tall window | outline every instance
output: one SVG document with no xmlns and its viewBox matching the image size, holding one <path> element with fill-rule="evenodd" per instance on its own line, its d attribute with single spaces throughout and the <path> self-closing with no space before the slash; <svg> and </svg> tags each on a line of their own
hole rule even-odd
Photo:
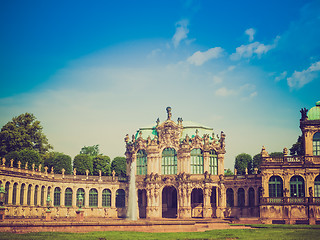
<svg viewBox="0 0 320 240">
<path fill-rule="evenodd" d="M 80 194 L 83 198 L 83 200 L 82 205 L 85 206 L 85 192 L 83 188 L 79 188 L 77 191 L 77 200 L 79 195 Z M 77 202 L 77 206 L 79 207 L 78 200 Z"/>
<path fill-rule="evenodd" d="M 293 176 L 290 180 L 290 193 L 291 197 L 304 197 L 305 195 L 304 179 L 300 176 Z"/>
<path fill-rule="evenodd" d="M 210 174 L 215 175 L 219 174 L 218 173 L 218 160 L 216 152 L 213 150 L 211 150 L 209 154 L 209 168 Z"/>
<path fill-rule="evenodd" d="M 60 203 L 61 191 L 59 187 L 56 187 L 54 191 L 54 206 L 60 206 Z"/>
<path fill-rule="evenodd" d="M 125 191 L 122 189 L 118 189 L 116 192 L 116 206 L 117 208 L 121 208 L 125 207 Z"/>
<path fill-rule="evenodd" d="M 102 206 L 105 207 L 111 207 L 111 191 L 108 189 L 104 189 L 102 193 Z"/>
<path fill-rule="evenodd" d="M 279 176 L 271 176 L 269 180 L 269 197 L 283 197 L 283 182 L 281 177 Z"/>
<path fill-rule="evenodd" d="M 228 188 L 226 192 L 226 203 L 227 207 L 233 207 L 234 205 L 234 192 L 232 188 Z"/>
<path fill-rule="evenodd" d="M 37 206 L 38 204 L 38 190 L 39 186 L 37 185 L 35 186 L 34 197 L 34 206 Z"/>
<path fill-rule="evenodd" d="M 89 207 L 97 207 L 98 205 L 98 192 L 97 190 L 93 188 L 94 189 L 90 189 L 89 194 Z"/>
<path fill-rule="evenodd" d="M 319 175 L 315 178 L 314 185 L 314 197 L 320 197 L 320 175 Z"/>
<path fill-rule="evenodd" d="M 255 192 L 253 188 L 251 187 L 250 186 L 248 193 L 249 206 L 252 207 L 254 207 L 255 203 L 254 204 L 255 198 Z"/>
<path fill-rule="evenodd" d="M 31 194 L 32 186 L 30 183 L 28 187 L 27 198 L 27 205 L 31 205 Z"/>
<path fill-rule="evenodd" d="M 20 193 L 20 205 L 23 205 L 24 203 L 24 195 L 25 189 L 25 185 L 24 182 L 21 186 Z"/>
<path fill-rule="evenodd" d="M 65 206 L 67 207 L 71 207 L 72 205 L 72 190 L 71 188 L 67 188 L 65 191 Z"/>
<path fill-rule="evenodd" d="M 12 204 L 15 205 L 17 204 L 17 198 L 16 200 L 17 194 L 17 187 L 18 183 L 14 183 L 13 187 Z"/>
<path fill-rule="evenodd" d="M 42 186 L 41 191 L 41 206 L 44 206 L 44 196 L 45 188 L 46 187 Z"/>
<path fill-rule="evenodd" d="M 314 134 L 313 139 L 313 155 L 316 156 L 320 156 L 320 132 L 318 132 Z"/>
<path fill-rule="evenodd" d="M 5 189 L 5 204 L 8 204 L 8 197 L 10 193 L 9 194 L 9 190 L 10 182 L 6 182 Z"/>
<path fill-rule="evenodd" d="M 239 188 L 238 191 L 238 206 L 240 207 L 244 207 L 245 205 L 245 192 L 243 188 Z"/>
<path fill-rule="evenodd" d="M 203 174 L 203 155 L 201 149 L 193 149 L 191 152 L 191 173 L 194 174 Z"/>
<path fill-rule="evenodd" d="M 137 157 L 136 174 L 139 175 L 146 175 L 147 173 L 147 154 L 145 150 L 139 150 L 137 153 Z"/>
<path fill-rule="evenodd" d="M 163 150 L 162 154 L 161 169 L 161 173 L 164 174 L 176 174 L 177 172 L 177 155 L 175 149 L 171 148 L 167 148 Z"/>
</svg>

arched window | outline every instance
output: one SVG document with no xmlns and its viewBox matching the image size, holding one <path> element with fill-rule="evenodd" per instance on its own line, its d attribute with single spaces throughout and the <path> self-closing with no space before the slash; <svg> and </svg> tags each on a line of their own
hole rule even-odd
<svg viewBox="0 0 320 240">
<path fill-rule="evenodd" d="M 65 206 L 67 207 L 71 207 L 72 205 L 72 197 L 73 193 L 72 195 L 72 190 L 71 188 L 67 188 L 65 191 Z"/>
<path fill-rule="evenodd" d="M 137 153 L 137 157 L 136 174 L 139 175 L 146 175 L 147 173 L 147 154 L 145 150 L 139 150 Z"/>
<path fill-rule="evenodd" d="M 122 189 L 118 189 L 116 192 L 116 206 L 117 208 L 121 208 L 125 207 L 125 191 Z"/>
<path fill-rule="evenodd" d="M 54 206 L 60 206 L 60 201 L 61 197 L 60 199 L 61 195 L 61 191 L 59 187 L 56 187 L 54 190 Z"/>
<path fill-rule="evenodd" d="M 213 150 L 212 149 L 209 153 L 209 168 L 210 174 L 215 175 L 219 174 L 218 173 L 218 160 L 216 152 Z"/>
<path fill-rule="evenodd" d="M 290 180 L 290 193 L 291 197 L 304 197 L 305 195 L 304 179 L 300 176 L 293 176 Z"/>
<path fill-rule="evenodd" d="M 49 195 L 51 199 L 52 196 L 51 193 L 51 187 L 49 186 L 47 190 L 47 199 Z M 46 199 L 45 200 L 46 202 Z"/>
<path fill-rule="evenodd" d="M 226 203 L 227 207 L 233 207 L 234 205 L 234 192 L 232 188 L 228 188 L 226 192 Z"/>
<path fill-rule="evenodd" d="M 269 197 L 283 197 L 283 182 L 281 177 L 279 176 L 271 176 L 269 180 Z"/>
<path fill-rule="evenodd" d="M 45 188 L 46 187 L 42 186 L 41 191 L 41 206 L 44 206 L 44 198 Z"/>
<path fill-rule="evenodd" d="M 35 186 L 34 195 L 34 206 L 37 206 L 38 204 L 38 190 L 39 186 L 37 185 Z"/>
<path fill-rule="evenodd" d="M 237 193 L 238 195 L 238 207 L 244 207 L 245 205 L 245 192 L 243 188 L 239 188 Z"/>
<path fill-rule="evenodd" d="M 203 155 L 201 149 L 193 149 L 191 152 L 191 173 L 194 174 L 203 174 L 203 168 L 204 170 L 203 163 Z"/>
<path fill-rule="evenodd" d="M 83 199 L 82 206 L 86 205 L 85 204 L 85 192 L 83 188 L 79 188 L 77 191 L 77 200 L 80 193 L 80 195 L 81 195 Z M 77 202 L 77 206 L 79 207 L 78 200 Z"/>
<path fill-rule="evenodd" d="M 16 200 L 17 196 L 17 189 L 18 183 L 14 183 L 13 187 L 12 198 L 12 204 L 15 205 L 17 204 L 17 198 Z"/>
<path fill-rule="evenodd" d="M 255 203 L 255 192 L 253 188 L 251 187 L 250 186 L 248 193 L 249 206 L 252 207 L 254 207 Z"/>
<path fill-rule="evenodd" d="M 314 197 L 320 197 L 320 175 L 319 175 L 315 178 L 314 185 Z"/>
<path fill-rule="evenodd" d="M 318 132 L 314 134 L 313 139 L 313 155 L 316 156 L 320 156 L 320 132 Z"/>
<path fill-rule="evenodd" d="M 111 207 L 111 191 L 108 189 L 104 189 L 102 193 L 102 206 L 105 207 Z"/>
<path fill-rule="evenodd" d="M 10 193 L 9 192 L 10 182 L 6 182 L 5 189 L 5 204 L 8 204 L 8 197 Z"/>
<path fill-rule="evenodd" d="M 31 196 L 32 186 L 30 183 L 28 187 L 27 198 L 27 205 L 31 205 Z"/>
<path fill-rule="evenodd" d="M 24 203 L 24 195 L 25 189 L 25 185 L 24 182 L 21 186 L 20 193 L 20 205 L 23 205 Z"/>
<path fill-rule="evenodd" d="M 97 207 L 98 205 L 98 192 L 97 190 L 93 188 L 94 189 L 90 189 L 89 194 L 89 207 Z"/>
<path fill-rule="evenodd" d="M 162 154 L 161 169 L 161 173 L 164 174 L 176 174 L 177 172 L 177 155 L 175 149 L 171 148 L 167 148 L 163 150 Z"/>
</svg>

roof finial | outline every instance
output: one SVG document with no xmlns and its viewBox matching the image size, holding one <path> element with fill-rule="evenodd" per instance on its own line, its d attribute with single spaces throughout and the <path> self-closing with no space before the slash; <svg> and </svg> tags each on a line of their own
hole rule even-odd
<svg viewBox="0 0 320 240">
<path fill-rule="evenodd" d="M 171 115 L 172 117 L 171 111 L 171 107 L 167 107 L 166 109 L 168 117 L 167 116 L 167 120 L 171 120 Z"/>
</svg>

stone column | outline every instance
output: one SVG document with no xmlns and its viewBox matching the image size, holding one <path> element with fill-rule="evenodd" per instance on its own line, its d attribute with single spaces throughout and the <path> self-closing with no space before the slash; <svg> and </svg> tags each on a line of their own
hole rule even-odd
<svg viewBox="0 0 320 240">
<path fill-rule="evenodd" d="M 20 205 L 20 196 L 21 188 L 21 184 L 18 184 L 16 190 L 16 205 Z"/>
<path fill-rule="evenodd" d="M 212 191 L 213 190 L 208 187 L 210 186 L 205 186 L 204 191 L 204 199 L 203 216 L 205 218 L 210 218 L 212 215 L 212 209 L 211 205 L 210 198 Z"/>
<path fill-rule="evenodd" d="M 224 174 L 224 154 L 218 154 L 218 175 L 223 174 Z"/>
<path fill-rule="evenodd" d="M 27 197 L 28 189 L 29 185 L 27 184 L 25 184 L 24 194 L 24 198 L 23 201 L 24 199 L 23 204 L 24 205 L 26 206 L 27 204 Z"/>
<path fill-rule="evenodd" d="M 66 187 L 61 187 L 60 202 L 60 204 L 61 202 L 60 207 L 65 207 L 65 191 Z"/>
<path fill-rule="evenodd" d="M 236 189 L 237 190 L 233 189 L 234 197 L 234 206 L 237 207 L 238 207 L 238 189 L 240 188 L 236 188 Z"/>
<path fill-rule="evenodd" d="M 210 173 L 209 164 L 209 152 L 205 151 L 206 152 L 203 152 L 204 169 L 204 174 L 207 170 L 208 173 Z"/>
<path fill-rule="evenodd" d="M 89 207 L 89 187 L 88 186 L 84 188 L 85 192 L 85 200 L 84 207 L 87 208 Z"/>
<path fill-rule="evenodd" d="M 13 184 L 15 183 L 9 185 L 8 200 L 8 205 L 12 205 L 13 190 Z"/>
<path fill-rule="evenodd" d="M 102 208 L 102 193 L 103 189 L 101 188 L 96 189 L 98 190 L 98 208 Z"/>
<path fill-rule="evenodd" d="M 77 204 L 77 189 L 78 188 L 74 187 L 72 189 L 73 196 L 72 194 L 72 207 L 75 208 L 76 208 Z"/>
<path fill-rule="evenodd" d="M 116 189 L 112 188 L 111 191 L 111 206 L 112 208 L 116 208 Z"/>
</svg>

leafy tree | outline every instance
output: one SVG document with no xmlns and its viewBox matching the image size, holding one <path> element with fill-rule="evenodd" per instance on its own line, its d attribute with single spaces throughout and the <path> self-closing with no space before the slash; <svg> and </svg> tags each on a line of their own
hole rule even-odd
<svg viewBox="0 0 320 240">
<path fill-rule="evenodd" d="M 14 160 L 13 165 L 13 167 L 17 167 L 18 166 L 19 152 L 17 151 L 13 151 L 9 153 L 4 156 L 6 160 L 6 166 L 10 166 L 10 160 L 12 159 Z"/>
<path fill-rule="evenodd" d="M 73 168 L 76 168 L 77 174 L 81 175 L 85 175 L 87 169 L 89 170 L 89 174 L 92 175 L 93 171 L 93 163 L 92 159 L 89 155 L 85 154 L 79 154 L 75 156 L 73 163 Z"/>
<path fill-rule="evenodd" d="M 85 146 L 81 149 L 80 154 L 86 154 L 90 156 L 97 156 L 99 153 L 99 145 L 97 144 L 98 145 L 89 146 Z"/>
<path fill-rule="evenodd" d="M 102 174 L 103 175 L 110 176 L 111 174 L 110 157 L 106 156 L 100 154 L 94 157 L 93 158 L 93 175 L 99 175 L 99 170 L 101 170 Z"/>
<path fill-rule="evenodd" d="M 126 176 L 126 158 L 124 157 L 115 157 L 112 162 L 111 165 L 111 171 L 113 171 L 114 170 L 117 176 Z"/>
<path fill-rule="evenodd" d="M 51 153 L 47 153 L 44 157 L 44 165 L 51 169 L 52 166 L 54 169 L 54 173 L 62 174 L 62 169 L 65 169 L 65 174 L 71 174 L 72 172 L 72 161 L 71 157 L 63 153 L 55 152 L 49 152 Z"/>
<path fill-rule="evenodd" d="M 273 152 L 269 154 L 271 156 L 269 157 L 275 158 L 282 157 L 285 155 L 281 152 Z"/>
<path fill-rule="evenodd" d="M 231 176 L 235 174 L 229 169 L 228 169 L 224 171 L 224 175 L 227 176 Z"/>
<path fill-rule="evenodd" d="M 251 174 L 252 172 L 252 159 L 251 155 L 244 153 L 237 155 L 235 161 L 235 169 L 237 169 L 237 174 L 239 175 L 243 175 L 245 174 L 245 170 L 246 168 L 248 169 L 248 173 Z"/>
<path fill-rule="evenodd" d="M 12 120 L 2 127 L 0 134 L 0 155 L 3 156 L 11 152 L 27 149 L 36 151 L 41 154 L 45 153 L 52 148 L 42 130 L 42 126 L 40 125 L 40 121 L 36 120 L 35 116 L 29 113 L 25 113 L 13 118 Z"/>
<path fill-rule="evenodd" d="M 294 143 L 290 149 L 288 150 L 290 150 L 290 154 L 293 155 L 300 155 L 300 156 L 305 154 L 303 142 L 303 140 L 302 136 L 299 136 L 296 143 Z"/>
<path fill-rule="evenodd" d="M 43 162 L 40 156 L 39 152 L 38 152 L 34 150 L 24 149 L 18 152 L 18 157 L 17 162 L 20 161 L 21 163 L 21 168 L 25 168 L 26 163 L 28 163 L 28 169 L 32 169 L 32 165 L 33 163 L 35 164 L 35 168 L 39 168 L 37 167 L 41 164 L 43 164 Z"/>
<path fill-rule="evenodd" d="M 258 173 L 260 173 L 260 164 L 261 164 L 263 159 L 262 158 L 261 153 L 257 154 L 253 157 L 253 170 L 256 168 L 258 168 Z"/>
</svg>

